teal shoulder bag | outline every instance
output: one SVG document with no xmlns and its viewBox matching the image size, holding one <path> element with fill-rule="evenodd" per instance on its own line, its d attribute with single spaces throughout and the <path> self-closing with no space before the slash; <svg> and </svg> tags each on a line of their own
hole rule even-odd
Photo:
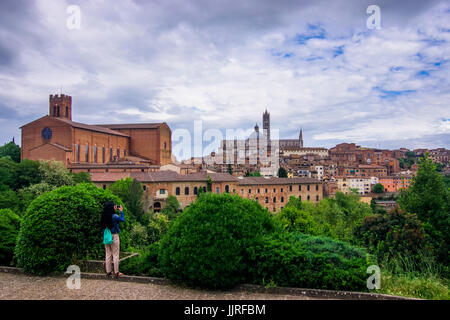
<svg viewBox="0 0 450 320">
<path fill-rule="evenodd" d="M 106 229 L 105 227 L 103 238 L 103 243 L 106 245 L 112 244 L 113 243 L 112 236 L 110 229 L 107 227 Z"/>
</svg>

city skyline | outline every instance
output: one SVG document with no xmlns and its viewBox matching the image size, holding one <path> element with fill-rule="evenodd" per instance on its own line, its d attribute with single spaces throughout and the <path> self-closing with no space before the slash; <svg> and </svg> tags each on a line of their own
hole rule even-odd
<svg viewBox="0 0 450 320">
<path fill-rule="evenodd" d="M 450 5 L 444 1 L 395 1 L 377 1 L 381 11 L 381 29 L 369 30 L 366 25 L 368 1 L 336 1 L 331 4 L 323 1 L 301 1 L 279 5 L 266 1 L 250 7 L 236 3 L 192 1 L 170 1 L 163 3 L 132 1 L 96 6 L 84 1 L 54 3 L 47 1 L 1 3 L 0 18 L 0 142 L 20 141 L 20 126 L 42 116 L 47 110 L 48 94 L 60 93 L 60 89 L 73 97 L 74 121 L 90 124 L 106 123 L 167 122 L 172 129 L 185 128 L 192 132 L 193 120 L 203 120 L 204 129 L 253 129 L 256 121 L 261 128 L 260 115 L 266 108 L 270 111 L 272 128 L 279 128 L 280 138 L 297 138 L 299 129 L 303 127 L 305 146 L 330 148 L 341 142 L 353 142 L 362 146 L 386 149 L 450 147 L 449 81 L 450 37 Z M 79 5 L 81 16 L 80 29 L 67 28 L 68 5 Z"/>
</svg>

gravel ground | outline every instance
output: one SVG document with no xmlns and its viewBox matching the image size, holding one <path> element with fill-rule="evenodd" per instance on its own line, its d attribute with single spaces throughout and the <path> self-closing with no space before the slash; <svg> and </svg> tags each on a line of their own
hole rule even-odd
<svg viewBox="0 0 450 320">
<path fill-rule="evenodd" d="M 107 299 L 136 300 L 242 300 L 303 300 L 318 299 L 306 296 L 282 295 L 255 293 L 251 293 L 243 291 L 227 291 L 221 292 L 190 289 L 178 287 L 170 285 L 161 285 L 104 280 L 85 279 L 81 278 L 81 289 L 68 289 L 66 285 L 66 278 L 60 277 L 43 277 L 29 276 L 21 274 L 0 273 L 0 300 L 50 299 L 55 300 L 103 300 Z M 105 297 L 105 293 L 108 293 L 108 297 Z"/>
</svg>

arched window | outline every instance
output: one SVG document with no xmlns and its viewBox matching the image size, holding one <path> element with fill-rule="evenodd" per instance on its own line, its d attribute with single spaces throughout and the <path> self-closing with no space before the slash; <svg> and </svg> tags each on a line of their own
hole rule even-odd
<svg viewBox="0 0 450 320">
<path fill-rule="evenodd" d="M 164 142 L 164 149 L 165 151 L 167 147 L 167 143 L 165 142 Z"/>
<path fill-rule="evenodd" d="M 86 144 L 85 149 L 85 162 L 89 162 L 89 148 L 88 144 Z"/>
<path fill-rule="evenodd" d="M 194 187 L 194 192 L 193 190 L 195 196 L 196 195 L 198 194 L 198 188 L 196 187 Z"/>
<path fill-rule="evenodd" d="M 273 203 L 276 203 L 276 197 L 273 198 Z"/>
<path fill-rule="evenodd" d="M 69 115 L 69 110 L 67 106 L 66 108 L 66 116 L 68 119 Z"/>
<path fill-rule="evenodd" d="M 308 195 L 307 198 L 308 202 L 310 199 L 310 195 Z"/>
<path fill-rule="evenodd" d="M 80 161 L 80 145 L 78 144 L 76 144 L 76 162 L 79 163 Z"/>
<path fill-rule="evenodd" d="M 225 192 L 228 193 L 229 193 L 229 185 L 225 185 Z"/>
<path fill-rule="evenodd" d="M 185 195 L 189 195 L 189 187 L 185 187 Z"/>
<path fill-rule="evenodd" d="M 94 162 L 97 163 L 98 161 L 97 150 L 97 146 L 94 146 Z"/>
<path fill-rule="evenodd" d="M 176 195 L 180 195 L 180 187 L 176 187 Z"/>
<path fill-rule="evenodd" d="M 284 197 L 281 197 L 280 201 L 283 203 L 284 201 Z"/>
<path fill-rule="evenodd" d="M 267 196 L 265 199 L 265 203 L 268 203 L 269 202 L 269 198 Z"/>
</svg>

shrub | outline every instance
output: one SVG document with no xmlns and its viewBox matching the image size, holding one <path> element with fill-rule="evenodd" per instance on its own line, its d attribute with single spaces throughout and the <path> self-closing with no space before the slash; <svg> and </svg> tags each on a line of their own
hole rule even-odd
<svg viewBox="0 0 450 320">
<path fill-rule="evenodd" d="M 115 182 L 107 188 L 111 191 L 111 192 L 119 197 L 123 201 L 125 205 L 128 209 L 130 213 L 130 217 L 132 222 L 137 221 L 143 224 L 143 219 L 144 209 L 142 199 L 144 191 L 142 186 L 140 182 L 135 179 L 129 178 L 122 179 Z"/>
<path fill-rule="evenodd" d="M 20 228 L 20 223 L 21 221 L 19 216 L 15 214 L 12 210 L 8 209 L 0 209 L 0 265 L 10 265 L 13 257 L 14 248 L 16 243 L 16 239 Z"/>
<path fill-rule="evenodd" d="M 366 283 L 366 270 L 367 266 L 366 257 L 366 252 L 362 249 L 354 247 L 348 244 L 323 237 L 314 237 L 297 233 L 276 233 L 266 236 L 259 242 L 249 249 L 249 255 L 251 259 L 249 266 L 249 277 L 253 283 L 265 285 L 270 283 L 282 286 L 339 290 L 364 290 Z"/>
<path fill-rule="evenodd" d="M 160 213 L 154 213 L 150 218 L 148 226 L 148 232 L 149 240 L 151 243 L 159 241 L 164 235 L 167 231 L 169 226 L 169 219 L 166 214 Z"/>
<path fill-rule="evenodd" d="M 148 245 L 148 238 L 147 229 L 143 225 L 138 222 L 136 222 L 132 225 L 130 233 L 130 242 L 132 247 L 139 248 Z"/>
<path fill-rule="evenodd" d="M 254 201 L 243 199 L 236 195 L 205 193 L 180 214 L 171 224 L 167 232 L 161 241 L 161 252 L 159 258 L 160 266 L 163 274 L 172 280 L 190 285 L 211 288 L 223 288 L 230 287 L 244 281 L 247 269 L 246 250 L 255 240 L 275 228 L 269 212 Z"/>
<path fill-rule="evenodd" d="M 358 228 L 356 233 L 362 244 L 366 246 L 370 251 L 381 259 L 390 259 L 400 254 L 413 257 L 418 257 L 420 252 L 426 248 L 426 241 L 424 232 L 421 223 L 415 214 L 408 214 L 396 207 L 384 215 L 376 215 L 365 218 L 363 224 Z"/>
<path fill-rule="evenodd" d="M 102 232 L 100 224 L 100 219 L 104 204 L 107 200 L 111 200 L 118 204 L 123 203 L 109 191 L 100 189 L 91 184 L 80 184 L 76 186 L 64 186 L 42 195 L 32 201 L 24 215 L 15 250 L 15 254 L 19 266 L 24 268 L 26 272 L 40 275 L 52 272 L 59 272 L 65 270 L 70 263 L 77 259 L 92 258 L 98 258 L 104 251 L 102 240 Z M 128 225 L 125 221 L 121 226 L 121 248 L 129 246 Z M 126 208 L 124 208 L 125 214 L 127 216 Z"/>
<path fill-rule="evenodd" d="M 139 256 L 130 258 L 123 261 L 120 265 L 121 271 L 125 273 L 125 274 L 142 276 L 161 277 L 162 273 L 158 267 L 158 255 L 160 246 L 159 242 L 155 242 L 147 247 L 139 253 Z"/>
</svg>

